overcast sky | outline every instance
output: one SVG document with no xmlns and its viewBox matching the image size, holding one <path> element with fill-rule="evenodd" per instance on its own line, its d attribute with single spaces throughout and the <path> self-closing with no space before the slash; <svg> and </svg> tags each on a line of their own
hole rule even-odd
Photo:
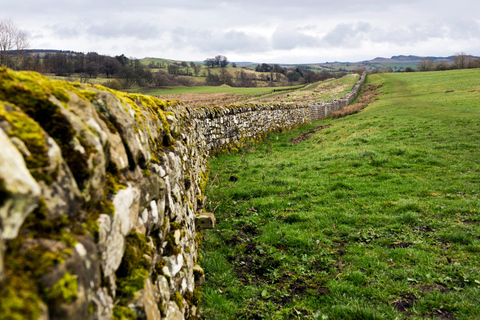
<svg viewBox="0 0 480 320">
<path fill-rule="evenodd" d="M 72 50 L 83 52 L 93 51 L 111 56 L 123 54 L 135 58 L 154 57 L 191 61 L 200 61 L 218 54 L 226 55 L 230 61 L 241 61 L 291 63 L 307 63 L 337 61 L 348 61 L 352 62 L 396 55 L 447 56 L 462 52 L 480 56 L 480 0 L 399 0 L 395 1 L 353 0 L 254 0 L 232 1 L 210 0 L 61 0 L 0 0 L 0 19 L 8 18 L 29 35 L 31 48 Z"/>
</svg>

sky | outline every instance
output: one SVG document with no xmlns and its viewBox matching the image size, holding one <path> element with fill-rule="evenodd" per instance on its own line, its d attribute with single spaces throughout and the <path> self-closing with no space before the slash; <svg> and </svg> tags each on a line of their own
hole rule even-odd
<svg viewBox="0 0 480 320">
<path fill-rule="evenodd" d="M 460 52 L 480 56 L 480 0 L 399 0 L 395 1 L 353 0 L 257 0 L 230 1 L 212 0 L 67 0 L 0 0 L 0 19 L 11 19 L 18 28 L 26 32 L 29 38 L 30 48 L 71 50 L 82 52 L 93 52 L 113 56 L 122 54 L 136 58 L 153 57 L 189 61 L 201 61 L 219 54 L 226 56 L 231 61 L 241 62 L 245 61 L 275 63 L 318 63 L 338 61 L 354 62 L 395 55 L 450 56 Z"/>
</svg>

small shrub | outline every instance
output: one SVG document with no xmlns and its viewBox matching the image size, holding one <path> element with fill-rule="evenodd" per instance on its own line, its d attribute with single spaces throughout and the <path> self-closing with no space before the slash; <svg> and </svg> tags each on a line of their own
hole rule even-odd
<svg viewBox="0 0 480 320">
<path fill-rule="evenodd" d="M 103 83 L 103 86 L 107 87 L 114 90 L 119 90 L 123 89 L 123 86 L 121 82 L 115 79 L 111 79 L 113 80 L 109 80 Z"/>
</svg>

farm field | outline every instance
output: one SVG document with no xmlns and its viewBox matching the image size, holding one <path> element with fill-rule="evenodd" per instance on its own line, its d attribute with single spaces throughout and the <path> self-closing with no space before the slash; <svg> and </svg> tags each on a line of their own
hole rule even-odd
<svg viewBox="0 0 480 320">
<path fill-rule="evenodd" d="M 173 87 L 165 89 L 141 90 L 142 93 L 152 95 L 164 100 L 168 100 L 177 99 L 185 103 L 191 107 L 211 106 L 220 105 L 236 104 L 241 103 L 248 102 L 258 97 L 271 94 L 274 89 L 292 89 L 301 87 L 302 86 L 273 88 L 269 87 L 243 88 L 224 86 L 211 86 L 185 87 Z"/>
<path fill-rule="evenodd" d="M 360 76 L 357 75 L 348 75 L 338 79 L 332 79 L 314 83 L 307 86 L 271 87 L 242 88 L 225 86 L 208 86 L 188 87 L 182 86 L 157 89 L 147 89 L 145 88 L 128 91 L 152 95 L 164 100 L 177 99 L 193 107 L 235 104 L 251 102 L 283 102 L 310 103 L 318 101 L 324 101 L 341 97 L 351 89 Z M 278 90 L 292 89 L 284 92 Z"/>
<path fill-rule="evenodd" d="M 380 86 L 378 99 L 360 113 L 340 119 L 327 119 L 288 133 L 271 134 L 262 144 L 246 146 L 239 154 L 227 154 L 211 159 L 210 181 L 207 187 L 207 210 L 215 213 L 217 220 L 216 229 L 205 231 L 201 263 L 206 275 L 201 304 L 202 319 L 476 319 L 480 313 L 480 270 L 480 171 L 478 163 L 480 156 L 480 69 L 454 71 L 369 75 L 366 83 Z M 289 142 L 300 134 L 323 125 L 305 141 L 297 143 Z"/>
<path fill-rule="evenodd" d="M 321 101 L 325 101 L 333 99 L 338 99 L 348 92 L 359 78 L 359 75 L 355 74 L 350 74 L 338 79 L 332 79 L 320 82 L 317 82 L 309 85 L 304 88 L 291 92 L 273 94 L 266 97 L 262 97 L 257 101 L 268 102 L 266 101 L 275 102 L 282 102 L 311 103 Z"/>
</svg>

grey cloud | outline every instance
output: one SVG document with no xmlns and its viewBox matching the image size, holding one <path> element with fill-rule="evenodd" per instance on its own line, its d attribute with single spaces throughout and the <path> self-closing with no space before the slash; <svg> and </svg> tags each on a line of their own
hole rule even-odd
<svg viewBox="0 0 480 320">
<path fill-rule="evenodd" d="M 347 24 L 343 23 L 338 24 L 322 38 L 322 46 L 349 48 L 359 47 L 364 42 L 370 42 L 380 44 L 393 44 L 402 46 L 407 45 L 411 46 L 422 42 L 426 42 L 435 39 L 440 39 L 453 40 L 471 38 L 480 39 L 480 24 L 472 19 L 452 22 L 444 21 L 425 21 L 421 23 L 401 25 L 400 26 L 392 25 L 383 27 L 373 26 L 369 23 L 364 22 L 352 23 Z"/>
<path fill-rule="evenodd" d="M 55 35 L 61 39 L 68 39 L 76 37 L 80 35 L 79 28 L 77 27 L 71 27 L 63 25 L 58 24 L 54 24 L 56 25 L 51 25 L 46 27 L 51 30 L 53 33 Z"/>
<path fill-rule="evenodd" d="M 231 30 L 220 30 L 216 31 L 210 30 L 196 30 L 181 28 L 177 28 L 171 32 L 173 45 L 178 48 L 192 47 L 204 52 L 218 53 L 222 52 L 226 53 L 231 52 L 239 53 L 248 52 L 256 52 L 263 51 L 268 49 L 267 41 L 265 37 L 249 34 L 243 31 Z"/>
<path fill-rule="evenodd" d="M 87 28 L 87 34 L 92 36 L 96 36 L 106 38 L 116 38 L 133 37 L 142 40 L 152 39 L 158 37 L 159 33 L 158 27 L 150 23 L 140 22 L 121 22 L 111 21 L 101 24 L 93 25 Z"/>
<path fill-rule="evenodd" d="M 367 33 L 372 30 L 371 24 L 363 22 L 359 22 L 355 24 L 351 23 L 350 24 L 342 23 L 339 24 L 325 36 L 324 36 L 322 40 L 322 44 L 331 46 L 348 47 L 354 47 L 359 46 L 364 39 Z"/>
<path fill-rule="evenodd" d="M 448 32 L 449 37 L 453 39 L 459 38 L 466 39 L 480 39 L 480 23 L 473 19 L 452 19 L 446 21 Z"/>
<path fill-rule="evenodd" d="M 319 45 L 319 39 L 316 37 L 302 33 L 300 29 L 293 29 L 283 26 L 276 29 L 272 36 L 272 45 L 273 49 L 282 50 L 289 50 L 300 47 L 315 47 Z"/>
<path fill-rule="evenodd" d="M 380 43 L 394 43 L 398 45 L 414 45 L 420 42 L 424 42 L 436 39 L 453 40 L 473 38 L 476 39 L 480 39 L 480 24 L 473 20 L 464 20 L 455 22 L 443 21 L 424 22 L 423 24 L 413 24 L 400 27 L 376 28 L 370 33 L 370 38 L 373 42 Z"/>
</svg>

